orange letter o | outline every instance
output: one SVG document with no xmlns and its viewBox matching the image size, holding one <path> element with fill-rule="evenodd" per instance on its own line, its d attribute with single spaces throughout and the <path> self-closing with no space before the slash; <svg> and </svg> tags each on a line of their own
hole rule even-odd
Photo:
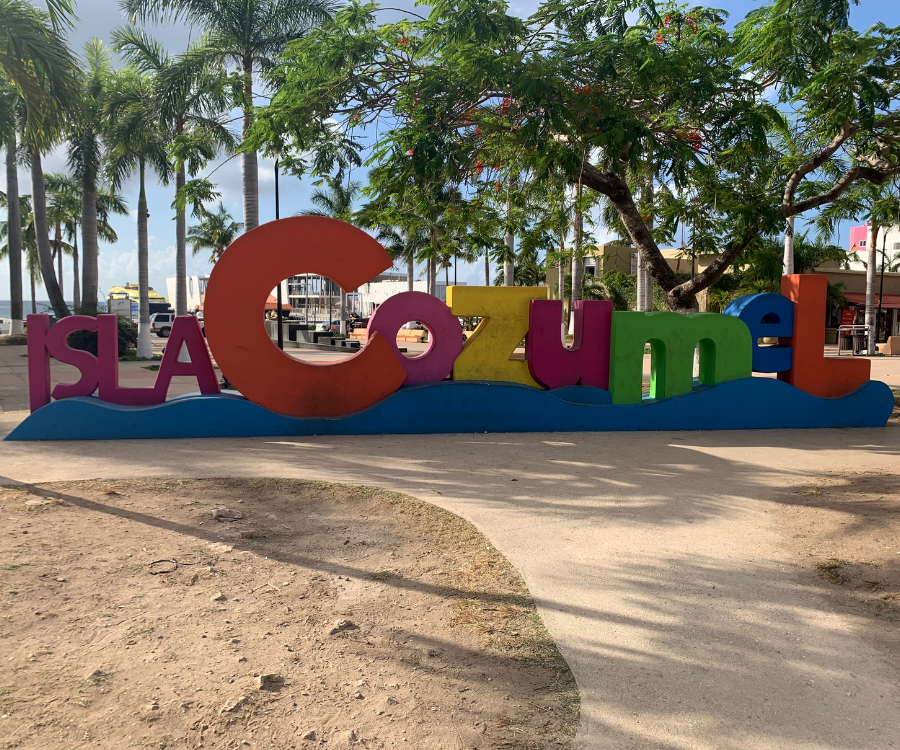
<svg viewBox="0 0 900 750">
<path fill-rule="evenodd" d="M 358 412 L 389 396 L 401 386 L 407 374 L 386 340 L 378 335 L 371 337 L 359 353 L 337 362 L 324 364 L 303 363 L 279 350 L 266 333 L 263 311 L 272 289 L 285 278 L 305 273 L 327 276 L 346 290 L 354 290 L 393 265 L 389 255 L 374 238 L 351 225 L 330 218 L 302 216 L 266 223 L 237 238 L 216 262 L 207 285 L 204 303 L 205 327 L 210 348 L 223 374 L 245 397 L 274 412 L 297 417 L 335 417 Z"/>
</svg>

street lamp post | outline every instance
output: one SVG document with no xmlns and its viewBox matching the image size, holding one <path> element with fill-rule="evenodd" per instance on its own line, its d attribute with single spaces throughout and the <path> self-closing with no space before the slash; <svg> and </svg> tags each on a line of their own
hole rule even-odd
<svg viewBox="0 0 900 750">
<path fill-rule="evenodd" d="M 283 336 L 282 290 L 282 281 L 278 281 L 276 297 L 277 345 L 282 351 L 284 347 Z M 275 217 L 276 221 L 280 219 L 279 189 L 279 160 L 277 155 L 274 162 L 275 192 Z"/>
</svg>

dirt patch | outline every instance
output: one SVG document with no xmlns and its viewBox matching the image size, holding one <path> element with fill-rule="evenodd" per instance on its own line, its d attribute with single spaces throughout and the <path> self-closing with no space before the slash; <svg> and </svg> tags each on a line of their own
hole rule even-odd
<svg viewBox="0 0 900 750">
<path fill-rule="evenodd" d="M 21 346 L 27 344 L 27 337 L 21 333 L 16 335 L 0 335 L 0 346 Z"/>
<path fill-rule="evenodd" d="M 831 474 L 823 476 L 817 483 L 785 494 L 779 511 L 782 532 L 801 569 L 806 582 L 821 589 L 838 608 L 854 617 L 853 622 L 888 655 L 895 668 L 900 650 L 900 476 L 868 472 L 856 474 Z"/>
<path fill-rule="evenodd" d="M 399 494 L 320 483 L 279 480 L 63 482 L 26 488 L 1 488 L 0 618 L 0 748 L 247 748 L 548 748 L 569 746 L 576 727 L 579 702 L 572 675 L 545 631 L 520 575 L 468 522 L 438 508 Z"/>
</svg>

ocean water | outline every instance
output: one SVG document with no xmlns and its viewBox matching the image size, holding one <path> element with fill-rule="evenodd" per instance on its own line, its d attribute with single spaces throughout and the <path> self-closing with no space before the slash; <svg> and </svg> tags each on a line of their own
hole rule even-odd
<svg viewBox="0 0 900 750">
<path fill-rule="evenodd" d="M 0 300 L 0 318 L 11 318 L 11 304 L 9 300 Z M 37 313 L 41 313 L 50 312 L 50 303 L 46 300 L 36 300 Z M 30 299 L 23 300 L 23 313 L 25 317 L 32 312 L 31 303 Z M 70 301 L 66 301 L 71 309 L 73 303 Z"/>
</svg>

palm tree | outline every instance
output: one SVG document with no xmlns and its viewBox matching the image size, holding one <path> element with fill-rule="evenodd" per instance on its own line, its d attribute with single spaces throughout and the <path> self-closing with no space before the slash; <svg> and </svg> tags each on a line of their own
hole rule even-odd
<svg viewBox="0 0 900 750">
<path fill-rule="evenodd" d="M 22 100 L 11 84 L 0 79 L 0 144 L 5 145 L 7 193 L 12 199 L 8 206 L 8 227 L 12 227 L 12 232 L 7 238 L 7 249 L 5 254 L 9 256 L 10 274 L 11 326 L 10 333 L 14 335 L 24 334 L 24 318 L 22 298 L 22 253 L 21 218 L 19 213 L 17 155 L 17 133 L 21 120 Z"/>
<path fill-rule="evenodd" d="M 312 27 L 329 19 L 335 7 L 335 0 L 120 0 L 120 6 L 131 18 L 143 20 L 181 19 L 189 24 L 206 30 L 202 43 L 193 50 L 191 56 L 204 62 L 214 62 L 219 65 L 236 65 L 242 82 L 239 104 L 243 111 L 242 136 L 246 135 L 253 122 L 253 73 L 270 69 L 278 55 L 290 41 L 303 36 Z M 259 224 L 258 195 L 258 165 L 256 151 L 244 150 L 242 154 L 242 171 L 245 230 L 251 230 Z"/>
<path fill-rule="evenodd" d="M 24 104 L 24 137 L 31 163 L 33 208 L 36 231 L 35 235 L 41 271 L 55 315 L 60 318 L 70 314 L 60 292 L 54 271 L 48 231 L 41 153 L 53 146 L 62 122 L 62 112 L 67 109 L 74 110 L 79 104 L 74 96 L 75 62 L 60 32 L 72 11 L 69 0 L 52 0 L 49 12 L 41 11 L 24 0 L 0 0 L 0 26 L 3 30 L 3 43 L 0 47 L 0 72 L 12 85 Z M 21 268 L 21 247 L 14 235 L 9 246 L 11 268 Z M 8 150 L 15 139 L 7 133 L 5 137 Z"/>
<path fill-rule="evenodd" d="M 842 195 L 840 199 L 821 210 L 816 220 L 820 233 L 825 236 L 833 236 L 838 222 L 843 219 L 857 219 L 863 216 L 868 217 L 866 277 L 866 296 L 865 323 L 868 328 L 867 352 L 871 355 L 876 351 L 876 318 L 875 285 L 877 270 L 877 244 L 880 233 L 890 227 L 900 223 L 900 186 L 896 177 L 880 185 L 868 182 L 856 183 Z"/>
<path fill-rule="evenodd" d="M 319 208 L 302 211 L 297 215 L 322 216 L 328 217 L 355 224 L 352 207 L 361 190 L 361 183 L 353 181 L 343 182 L 340 176 L 327 180 L 328 189 L 324 190 L 319 187 L 312 193 L 310 201 Z M 339 317 L 341 334 L 346 334 L 346 291 L 341 288 Z M 331 307 L 331 295 L 329 290 L 329 318 Z"/>
<path fill-rule="evenodd" d="M 130 67 L 116 75 L 110 87 L 109 110 L 112 125 L 109 132 L 109 171 L 113 188 L 117 190 L 136 169 L 139 179 L 139 191 L 137 213 L 139 311 L 137 357 L 148 359 L 152 357 L 149 304 L 149 263 L 148 210 L 145 186 L 146 170 L 149 165 L 164 185 L 168 183 L 171 167 L 166 149 L 168 134 L 160 123 L 159 114 L 153 95 L 154 83 L 151 75 L 141 73 L 136 67 Z"/>
<path fill-rule="evenodd" d="M 48 192 L 48 216 L 55 226 L 55 245 L 60 245 L 64 236 L 69 243 L 67 252 L 73 259 L 73 309 L 78 310 L 81 305 L 79 270 L 79 252 L 76 232 L 81 213 L 81 192 L 79 183 L 71 176 L 57 173 L 46 173 L 45 180 Z M 62 271 L 60 266 L 59 275 L 62 281 Z M 57 261 L 61 260 L 61 255 L 57 255 Z"/>
<path fill-rule="evenodd" d="M 17 215 L 20 221 L 18 229 L 18 234 L 21 243 L 20 250 L 24 250 L 26 259 L 26 268 L 29 272 L 31 291 L 31 314 L 37 313 L 35 296 L 36 286 L 41 284 L 41 272 L 35 233 L 34 218 L 30 196 L 18 196 Z M 9 219 L 5 222 L 0 222 L 0 241 L 7 240 L 4 244 L 0 245 L 0 260 L 10 255 L 10 234 L 11 224 Z M 8 211 L 10 206 L 7 194 L 0 192 L 0 207 L 6 207 Z M 7 216 L 12 216 L 11 211 Z"/>
<path fill-rule="evenodd" d="M 220 70 L 214 68 L 196 43 L 180 56 L 172 58 L 158 42 L 138 29 L 130 26 L 115 29 L 112 34 L 114 47 L 141 72 L 153 76 L 153 88 L 150 97 L 156 109 L 159 122 L 169 131 L 171 142 L 169 149 L 175 175 L 176 201 L 185 187 L 187 174 L 194 176 L 220 148 L 234 149 L 236 139 L 218 119 L 227 108 L 228 99 L 225 80 Z M 186 219 L 184 206 L 179 204 L 176 208 L 176 283 L 175 306 L 176 314 L 185 314 L 187 310 L 186 260 Z"/>
<path fill-rule="evenodd" d="M 243 227 L 242 223 L 234 221 L 232 216 L 225 208 L 223 203 L 219 202 L 216 213 L 202 209 L 198 216 L 200 224 L 189 228 L 187 234 L 194 255 L 203 250 L 210 250 L 209 261 L 213 265 L 225 250 L 241 232 Z"/>
<path fill-rule="evenodd" d="M 68 159 L 70 171 L 79 181 L 81 188 L 81 222 L 83 261 L 82 302 L 87 311 L 96 309 L 99 294 L 98 281 L 99 240 L 97 222 L 97 193 L 101 186 L 104 151 L 104 141 L 109 123 L 107 111 L 107 99 L 112 78 L 112 70 L 109 51 L 100 39 L 92 38 L 84 46 L 85 65 L 79 79 L 81 105 L 70 121 L 68 136 Z"/>
</svg>

